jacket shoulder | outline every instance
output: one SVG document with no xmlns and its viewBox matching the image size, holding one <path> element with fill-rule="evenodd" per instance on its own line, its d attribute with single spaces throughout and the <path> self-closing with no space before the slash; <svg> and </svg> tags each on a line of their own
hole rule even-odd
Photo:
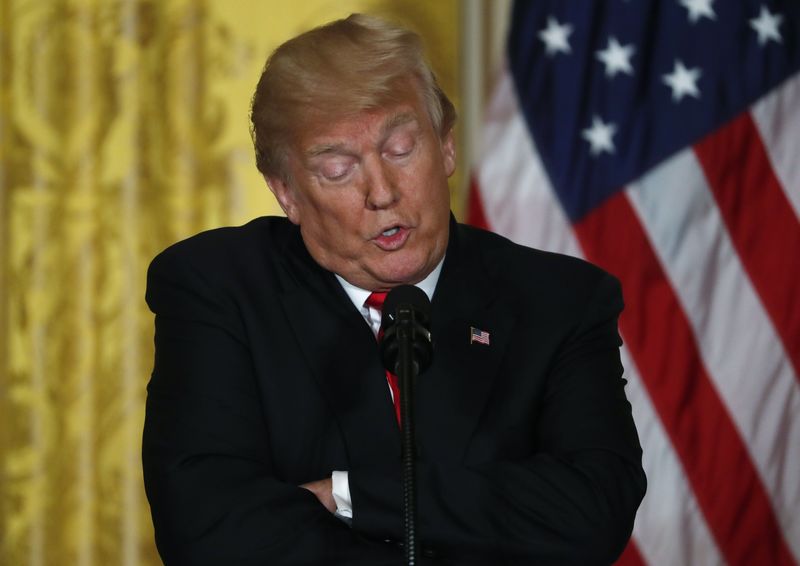
<svg viewBox="0 0 800 566">
<path fill-rule="evenodd" d="M 151 268 L 175 262 L 193 264 L 197 262 L 205 264 L 225 263 L 256 254 L 262 257 L 264 253 L 284 247 L 298 229 L 283 217 L 259 217 L 241 226 L 217 228 L 201 232 L 171 245 L 158 254 L 151 263 Z"/>
<path fill-rule="evenodd" d="M 486 267 L 495 275 L 500 276 L 505 273 L 512 274 L 514 280 L 534 278 L 545 281 L 551 280 L 559 284 L 565 278 L 575 278 L 588 281 L 596 281 L 605 277 L 613 277 L 601 268 L 583 259 L 565 254 L 537 249 L 516 243 L 501 235 L 468 225 L 458 224 L 460 239 L 466 247 L 479 250 Z"/>
<path fill-rule="evenodd" d="M 238 227 L 223 227 L 202 232 L 169 246 L 153 259 L 147 271 L 146 301 L 153 311 L 169 312 L 177 302 L 184 301 L 186 297 L 202 297 L 205 302 L 232 300 L 246 289 L 257 288 L 262 290 L 278 284 L 277 265 L 284 250 L 297 235 L 298 229 L 287 220 L 279 217 L 260 217 Z"/>
</svg>

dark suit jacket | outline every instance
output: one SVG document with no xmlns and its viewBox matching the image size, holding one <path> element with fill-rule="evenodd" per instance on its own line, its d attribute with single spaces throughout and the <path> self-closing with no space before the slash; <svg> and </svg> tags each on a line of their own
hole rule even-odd
<svg viewBox="0 0 800 566">
<path fill-rule="evenodd" d="M 143 448 L 144 474 L 159 550 L 166 564 L 264 565 L 269 564 L 400 564 L 403 552 L 394 541 L 402 540 L 399 433 L 373 334 L 331 273 L 320 268 L 307 253 L 297 228 L 281 218 L 260 218 L 242 227 L 208 231 L 168 248 L 153 261 L 148 274 L 147 302 L 156 315 L 156 361 L 149 386 Z M 576 259 L 521 247 L 501 237 L 452 222 L 448 252 L 432 303 L 433 363 L 416 382 L 419 534 L 431 562 L 450 564 L 587 564 L 612 562 L 625 546 L 645 486 L 640 447 L 621 379 L 617 317 L 623 305 L 617 281 L 596 267 Z M 348 470 L 354 513 L 352 529 L 334 517 L 298 484 L 331 476 L 331 470 Z M 490 332 L 490 345 L 470 343 L 470 326 Z"/>
</svg>

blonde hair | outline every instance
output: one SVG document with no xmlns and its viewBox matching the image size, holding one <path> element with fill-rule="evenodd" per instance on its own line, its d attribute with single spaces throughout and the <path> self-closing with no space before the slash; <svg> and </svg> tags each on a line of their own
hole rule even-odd
<svg viewBox="0 0 800 566">
<path fill-rule="evenodd" d="M 286 146 L 294 132 L 300 131 L 313 118 L 343 118 L 370 109 L 401 101 L 404 83 L 411 79 L 415 81 L 435 130 L 443 137 L 449 132 L 456 120 L 456 113 L 452 103 L 440 88 L 432 71 L 424 58 L 422 42 L 418 34 L 376 17 L 354 14 L 347 18 L 335 21 L 304 33 L 284 43 L 274 51 L 267 61 L 253 96 L 251 112 L 251 132 L 255 149 L 257 167 L 262 174 L 288 179 L 286 168 Z"/>
</svg>

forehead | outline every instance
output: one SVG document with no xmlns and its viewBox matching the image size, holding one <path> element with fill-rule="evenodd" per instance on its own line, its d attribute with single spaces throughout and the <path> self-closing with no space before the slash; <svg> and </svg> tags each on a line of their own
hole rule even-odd
<svg viewBox="0 0 800 566">
<path fill-rule="evenodd" d="M 395 131 L 408 129 L 420 125 L 420 119 L 413 110 L 406 108 L 401 108 L 391 112 L 368 112 L 355 117 L 341 120 L 309 134 L 303 138 L 299 148 L 305 156 L 313 156 L 338 150 L 354 150 L 363 145 L 379 145 L 391 137 Z"/>
<path fill-rule="evenodd" d="M 342 112 L 336 115 L 311 112 L 306 114 L 305 118 L 296 130 L 292 140 L 293 148 L 306 155 L 310 150 L 316 151 L 330 145 L 377 143 L 393 131 L 409 125 L 416 125 L 422 130 L 432 129 L 427 110 L 417 89 L 407 82 L 395 90 L 394 100 L 386 102 L 376 107 L 353 112 Z"/>
</svg>

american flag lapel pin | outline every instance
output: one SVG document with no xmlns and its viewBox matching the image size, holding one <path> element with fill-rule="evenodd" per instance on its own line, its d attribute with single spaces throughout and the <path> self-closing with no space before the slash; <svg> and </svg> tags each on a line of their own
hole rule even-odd
<svg viewBox="0 0 800 566">
<path fill-rule="evenodd" d="M 470 327 L 470 344 L 477 343 L 483 344 L 488 346 L 490 343 L 490 336 L 489 332 L 474 327 Z"/>
</svg>

